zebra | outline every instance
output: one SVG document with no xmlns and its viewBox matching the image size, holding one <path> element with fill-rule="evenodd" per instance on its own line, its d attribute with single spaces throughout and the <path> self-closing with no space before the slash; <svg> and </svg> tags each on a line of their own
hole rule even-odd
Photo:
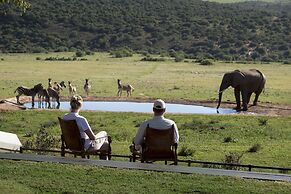
<svg viewBox="0 0 291 194">
<path fill-rule="evenodd" d="M 76 94 L 76 87 L 72 85 L 70 81 L 68 81 L 69 88 L 69 92 L 72 97 L 74 94 Z"/>
<path fill-rule="evenodd" d="M 66 88 L 65 82 L 63 81 L 59 82 L 61 83 L 54 82 L 54 84 L 53 89 L 57 91 L 59 94 L 61 90 L 64 90 L 61 88 Z"/>
<path fill-rule="evenodd" d="M 85 83 L 84 88 L 86 94 L 88 97 L 90 90 L 91 92 L 91 86 L 89 82 L 89 79 L 85 79 Z"/>
<path fill-rule="evenodd" d="M 55 90 L 51 87 L 50 86 L 47 90 L 47 91 L 49 98 L 52 97 L 50 98 L 55 99 L 58 105 L 57 106 L 58 109 L 60 105 L 60 99 L 59 92 Z M 50 106 L 50 103 L 48 108 L 52 108 Z"/>
<path fill-rule="evenodd" d="M 120 96 L 122 95 L 122 91 L 125 90 L 127 93 L 127 97 L 131 96 L 133 91 L 134 91 L 134 89 L 130 84 L 124 85 L 122 84 L 120 79 L 117 80 L 118 85 L 118 89 L 117 96 L 121 97 Z"/>
<path fill-rule="evenodd" d="M 43 104 L 44 100 L 47 104 L 48 102 L 48 107 L 50 107 L 50 97 L 48 93 L 47 89 L 43 89 L 38 92 L 38 96 L 39 102 L 38 100 L 39 104 L 39 108 L 41 108 Z"/>
<path fill-rule="evenodd" d="M 14 93 L 18 92 L 18 95 L 16 95 L 16 99 L 18 104 L 22 104 L 19 101 L 19 97 L 22 95 L 31 96 L 32 98 L 32 107 L 34 107 L 34 100 L 36 95 L 39 91 L 43 90 L 43 85 L 40 83 L 36 85 L 32 88 L 28 88 L 24 86 L 19 86 L 14 92 Z"/>
</svg>

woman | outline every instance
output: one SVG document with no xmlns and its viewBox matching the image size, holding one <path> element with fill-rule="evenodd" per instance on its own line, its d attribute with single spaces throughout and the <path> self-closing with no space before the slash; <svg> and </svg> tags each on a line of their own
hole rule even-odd
<svg viewBox="0 0 291 194">
<path fill-rule="evenodd" d="M 102 152 L 102 150 L 106 151 L 109 149 L 109 145 L 107 137 L 107 132 L 103 131 L 102 131 L 95 135 L 92 130 L 86 118 L 82 116 L 78 115 L 82 107 L 83 101 L 83 99 L 79 96 L 72 96 L 70 103 L 71 108 L 71 112 L 66 114 L 63 119 L 66 120 L 76 120 L 76 122 L 80 131 L 81 138 L 85 138 L 84 149 L 87 151 L 94 151 L 98 150 Z M 107 157 L 102 155 L 101 157 L 100 155 L 100 159 L 107 159 Z"/>
</svg>

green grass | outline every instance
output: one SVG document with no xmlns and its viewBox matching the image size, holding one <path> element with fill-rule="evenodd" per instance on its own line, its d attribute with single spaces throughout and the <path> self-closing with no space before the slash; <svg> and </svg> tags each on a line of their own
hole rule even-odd
<svg viewBox="0 0 291 194">
<path fill-rule="evenodd" d="M 0 160 L 0 187 L 2 193 L 283 193 L 288 193 L 291 189 L 291 183 L 281 182 L 274 182 L 225 177 L 223 176 L 214 176 L 193 174 L 189 175 L 169 173 L 161 173 L 131 170 L 91 167 L 75 165 L 69 165 L 46 163 L 38 163 L 17 161 L 10 161 Z"/>
<path fill-rule="evenodd" d="M 0 98 L 11 97 L 15 96 L 14 91 L 18 86 L 23 85 L 31 87 L 40 82 L 47 86 L 47 79 L 51 78 L 55 81 L 72 81 L 76 87 L 79 94 L 84 95 L 83 87 L 85 78 L 89 78 L 92 85 L 92 96 L 116 96 L 117 92 L 117 78 L 121 79 L 123 83 L 131 83 L 135 89 L 133 97 L 146 97 L 173 99 L 212 100 L 217 99 L 217 93 L 222 77 L 225 72 L 237 69 L 245 69 L 256 68 L 262 71 L 267 77 L 267 81 L 265 93 L 260 96 L 260 100 L 265 102 L 286 103 L 291 104 L 291 90 L 290 79 L 291 70 L 290 65 L 283 65 L 279 63 L 263 64 L 244 64 L 216 62 L 214 66 L 203 66 L 190 62 L 186 63 L 182 62 L 177 63 L 172 59 L 162 62 L 144 62 L 139 60 L 143 57 L 139 55 L 127 58 L 113 58 L 107 53 L 97 53 L 92 56 L 87 56 L 88 61 L 71 61 L 67 62 L 45 61 L 38 61 L 34 58 L 39 57 L 43 59 L 50 56 L 68 57 L 73 55 L 73 53 L 51 53 L 47 54 L 0 54 L 0 58 L 4 58 L 4 61 L 0 61 Z M 223 95 L 223 100 L 229 100 L 234 101 L 233 90 L 229 88 Z M 62 93 L 63 97 L 68 95 L 68 88 Z"/>
<path fill-rule="evenodd" d="M 133 96 L 148 98 L 161 98 L 175 100 L 187 99 L 194 100 L 215 100 L 222 76 L 227 71 L 238 69 L 258 68 L 267 76 L 266 92 L 259 99 L 264 102 L 282 103 L 291 104 L 291 90 L 290 79 L 291 70 L 290 65 L 283 65 L 279 63 L 265 64 L 246 64 L 215 62 L 215 66 L 203 66 L 190 62 L 183 62 L 175 63 L 172 58 L 164 62 L 140 62 L 142 56 L 138 55 L 128 58 L 114 59 L 107 53 L 97 53 L 92 56 L 86 56 L 88 61 L 55 62 L 49 61 L 36 61 L 36 57 L 46 58 L 50 56 L 69 57 L 74 53 L 49 53 L 47 54 L 0 54 L 4 61 L 0 61 L 0 98 L 13 97 L 15 89 L 20 85 L 32 86 L 40 81 L 47 87 L 47 80 L 50 76 L 54 81 L 69 80 L 75 84 L 80 95 L 84 95 L 83 86 L 85 78 L 90 78 L 92 86 L 92 96 L 116 96 L 118 78 L 124 82 L 132 84 L 135 89 Z M 96 168 L 73 165 L 67 165 L 43 163 L 17 162 L 0 160 L 0 188 L 2 193 L 60 193 L 64 192 L 79 193 L 136 193 L 137 189 L 139 193 L 193 193 L 197 192 L 206 193 L 288 193 L 290 189 L 290 183 L 282 183 L 240 179 L 216 176 L 174 174 L 103 168 Z M 192 152 L 193 156 L 184 157 L 178 156 L 182 159 L 190 158 L 192 159 L 223 162 L 225 154 L 232 152 L 242 154 L 242 164 L 250 164 L 287 167 L 291 167 L 291 151 L 291 121 L 290 117 L 277 116 L 279 117 L 247 115 L 191 115 L 167 114 L 166 117 L 175 120 L 180 132 L 180 138 L 179 149 L 186 148 Z M 44 127 L 47 132 L 58 140 L 54 147 L 60 149 L 60 129 L 58 125 L 57 117 L 66 114 L 62 111 L 30 110 L 24 111 L 14 111 L 0 112 L 0 131 L 16 133 L 22 142 L 31 141 L 35 139 L 39 130 Z M 81 112 L 88 120 L 95 132 L 102 130 L 107 131 L 113 140 L 112 146 L 114 154 L 130 154 L 128 147 L 130 145 L 140 123 L 151 116 L 151 114 L 133 113 Z M 228 88 L 222 99 L 234 101 L 233 90 Z M 260 150 L 252 153 L 247 151 L 256 144 L 260 144 Z M 226 137 L 236 140 L 228 143 L 223 143 Z M 68 96 L 68 90 L 62 91 L 62 96 Z"/>
<path fill-rule="evenodd" d="M 291 157 L 290 147 L 291 145 L 291 121 L 290 117 L 274 117 L 252 116 L 247 116 L 187 115 L 183 115 L 167 114 L 167 117 L 176 121 L 180 132 L 180 140 L 179 149 L 185 147 L 195 151 L 193 156 L 188 158 L 199 160 L 214 161 L 222 162 L 226 153 L 233 152 L 241 154 L 244 153 L 241 163 L 250 164 L 287 167 L 291 167 L 291 161 L 287 159 Z M 88 120 L 95 132 L 102 130 L 107 131 L 113 140 L 112 148 L 114 154 L 130 154 L 128 147 L 136 133 L 138 124 L 151 116 L 150 114 L 128 113 L 92 112 L 85 112 L 81 114 L 88 118 Z M 50 134 L 57 138 L 59 142 L 56 146 L 60 150 L 60 129 L 58 124 L 57 117 L 64 115 L 64 112 L 58 111 L 16 111 L 10 112 L 0 113 L 0 131 L 6 131 L 18 134 L 21 141 L 22 142 L 35 138 L 37 133 L 42 126 L 46 126 L 46 131 Z M 258 143 L 262 147 L 258 152 L 252 153 L 248 152 L 249 148 Z M 224 143 L 225 137 L 231 137 L 238 141 L 234 142 Z M 26 136 L 31 133 L 31 137 Z M 182 159 L 187 157 L 180 157 Z"/>
</svg>

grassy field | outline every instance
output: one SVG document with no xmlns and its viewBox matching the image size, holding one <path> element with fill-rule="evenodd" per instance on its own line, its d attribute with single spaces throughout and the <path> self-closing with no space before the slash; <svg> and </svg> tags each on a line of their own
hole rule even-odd
<svg viewBox="0 0 291 194">
<path fill-rule="evenodd" d="M 265 93 L 261 95 L 260 100 L 264 102 L 291 104 L 291 87 L 290 82 L 291 66 L 278 63 L 266 64 L 250 64 L 217 62 L 212 66 L 202 66 L 191 61 L 175 63 L 172 58 L 162 62 L 141 62 L 142 55 L 135 55 L 129 58 L 113 58 L 107 53 L 97 53 L 92 56 L 85 56 L 89 61 L 71 61 L 67 62 L 36 60 L 36 57 L 44 58 L 53 56 L 66 57 L 72 57 L 73 53 L 50 53 L 46 54 L 0 54 L 0 85 L 0 98 L 13 97 L 15 89 L 20 85 L 32 86 L 40 81 L 47 87 L 47 80 L 50 76 L 54 81 L 69 80 L 76 86 L 79 94 L 84 95 L 83 87 L 85 78 L 90 78 L 92 86 L 92 96 L 116 96 L 118 78 L 124 82 L 132 84 L 135 89 L 133 97 L 160 98 L 175 100 L 185 99 L 196 100 L 215 100 L 222 76 L 227 71 L 238 69 L 258 68 L 267 76 L 267 82 Z M 99 168 L 41 163 L 17 162 L 0 160 L 0 189 L 5 193 L 24 193 L 41 192 L 60 193 L 64 192 L 73 193 L 95 192 L 106 193 L 134 193 L 139 184 L 139 193 L 193 193 L 197 192 L 206 193 L 288 193 L 290 189 L 290 183 L 282 183 L 248 180 L 214 176 L 190 175 Z M 179 156 L 180 160 L 188 158 L 199 160 L 216 161 L 221 162 L 225 160 L 225 155 L 231 153 L 239 155 L 243 154 L 240 163 L 286 167 L 291 167 L 291 118 L 286 116 L 226 115 L 190 115 L 166 114 L 167 117 L 176 121 L 180 132 L 179 152 L 183 149 L 187 156 Z M 60 149 L 60 129 L 56 118 L 65 114 L 65 112 L 54 110 L 27 110 L 25 111 L 14 111 L 0 112 L 0 131 L 16 133 L 19 137 L 22 143 L 32 146 L 44 146 L 49 145 L 53 148 Z M 128 149 L 140 123 L 151 116 L 151 114 L 133 113 L 81 112 L 88 120 L 95 132 L 106 130 L 113 139 L 112 149 L 114 154 L 131 154 Z M 234 101 L 233 90 L 228 88 L 222 99 Z M 258 149 L 254 152 L 247 151 L 256 144 Z M 62 92 L 62 96 L 68 96 L 68 89 Z M 88 187 L 84 186 L 88 182 Z"/>
<path fill-rule="evenodd" d="M 291 161 L 287 158 L 291 158 L 291 154 L 290 150 L 291 144 L 291 121 L 290 117 L 274 117 L 252 116 L 241 116 L 193 115 L 182 115 L 168 114 L 167 117 L 176 121 L 180 132 L 180 140 L 179 149 L 186 148 L 190 154 L 186 157 L 180 156 L 181 159 L 190 158 L 198 160 L 215 161 L 223 162 L 225 155 L 231 152 L 239 154 L 244 154 L 241 162 L 245 164 L 252 164 L 273 166 L 290 167 Z M 0 120 L 0 131 L 5 131 L 17 133 L 22 142 L 29 140 L 37 139 L 38 132 L 42 127 L 50 135 L 54 137 L 57 141 L 53 146 L 60 150 L 60 129 L 56 117 L 64 115 L 64 112 L 58 111 L 17 111 L 11 112 L 1 113 Z M 113 140 L 112 148 L 114 154 L 130 154 L 128 147 L 130 145 L 140 123 L 151 116 L 150 114 L 124 113 L 96 112 L 84 112 L 83 114 L 88 120 L 95 132 L 102 130 L 106 131 L 111 135 Z M 261 149 L 256 152 L 247 152 L 254 144 L 260 144 Z M 234 141 L 226 143 L 223 140 L 228 137 L 232 138 Z"/>
<path fill-rule="evenodd" d="M 0 183 L 1 193 L 65 193 L 263 193 L 289 193 L 291 187 L 290 183 L 262 181 L 256 180 L 250 180 L 218 176 L 200 175 L 193 174 L 191 175 L 167 173 L 146 172 L 142 171 L 87 167 L 75 165 L 69 165 L 45 163 L 19 162 L 0 160 Z"/>
<path fill-rule="evenodd" d="M 291 104 L 291 88 L 290 81 L 291 65 L 275 64 L 242 64 L 217 62 L 212 66 L 203 66 L 191 62 L 193 61 L 175 63 L 172 59 L 164 62 L 146 62 L 140 61 L 142 55 L 137 55 L 127 58 L 113 58 L 107 53 L 98 53 L 92 56 L 87 56 L 88 61 L 71 61 L 67 62 L 36 60 L 36 56 L 43 59 L 50 56 L 71 57 L 74 53 L 51 53 L 47 54 L 1 54 L 0 57 L 5 60 L 0 62 L 0 98 L 10 97 L 15 96 L 14 91 L 18 86 L 23 85 L 31 87 L 35 84 L 40 82 L 47 86 L 47 79 L 51 78 L 55 81 L 72 81 L 77 87 L 78 94 L 84 95 L 83 87 L 85 78 L 90 78 L 92 86 L 92 96 L 116 96 L 117 90 L 117 78 L 121 79 L 123 83 L 131 83 L 135 89 L 133 96 L 138 97 L 151 97 L 172 99 L 211 100 L 217 99 L 217 93 L 222 77 L 225 72 L 237 69 L 245 69 L 256 68 L 262 71 L 267 77 L 267 81 L 265 93 L 260 96 L 260 100 L 265 102 L 286 103 Z M 233 90 L 228 88 L 222 99 L 234 101 Z M 65 90 L 61 95 L 68 96 L 68 90 Z"/>
</svg>

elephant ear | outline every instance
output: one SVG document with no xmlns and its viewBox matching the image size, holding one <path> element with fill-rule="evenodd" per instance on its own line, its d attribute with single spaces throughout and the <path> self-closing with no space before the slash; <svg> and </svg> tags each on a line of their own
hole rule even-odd
<svg viewBox="0 0 291 194">
<path fill-rule="evenodd" d="M 237 87 L 243 84 L 244 80 L 245 80 L 245 76 L 244 73 L 239 70 L 234 70 L 236 71 L 233 71 L 231 82 L 232 82 L 232 87 L 236 88 Z"/>
</svg>

